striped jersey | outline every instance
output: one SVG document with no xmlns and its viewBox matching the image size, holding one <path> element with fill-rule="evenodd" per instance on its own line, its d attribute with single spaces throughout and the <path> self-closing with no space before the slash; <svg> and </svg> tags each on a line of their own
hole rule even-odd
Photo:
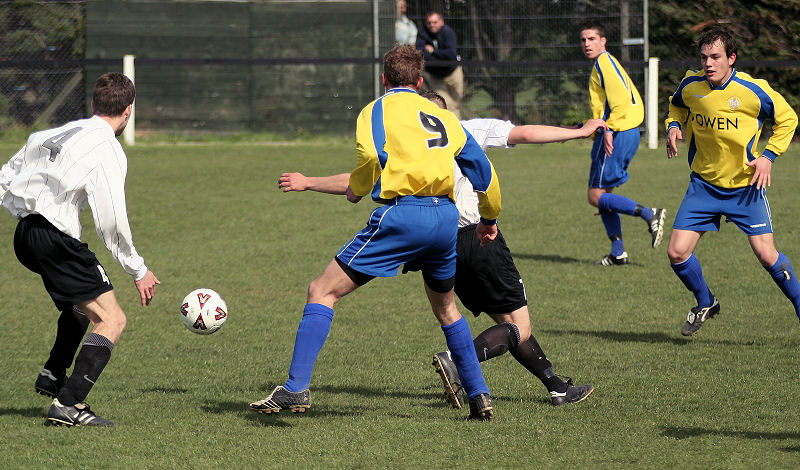
<svg viewBox="0 0 800 470">
<path fill-rule="evenodd" d="M 60 127 L 31 134 L 27 142 L 0 171 L 0 202 L 16 219 L 32 214 L 40 214 L 65 234 L 79 240 L 82 233 L 79 217 L 88 202 L 91 208 L 98 236 L 126 272 L 139 281 L 148 271 L 143 260 L 134 247 L 127 214 L 124 188 L 127 170 L 126 156 L 111 126 L 100 117 L 94 117 L 70 122 Z"/>
<path fill-rule="evenodd" d="M 745 164 L 762 155 L 773 160 L 787 149 L 798 122 L 797 115 L 782 96 L 771 88 L 765 80 L 757 79 L 733 69 L 730 78 L 718 86 L 714 86 L 706 79 L 704 71 L 688 71 L 669 102 L 669 115 L 665 122 L 666 128 L 677 127 L 685 130 L 684 137 L 688 145 L 688 159 L 690 168 L 708 183 L 724 188 L 739 188 L 748 186 L 755 169 Z M 762 154 L 756 147 L 765 120 L 774 121 L 773 132 Z"/>
<path fill-rule="evenodd" d="M 382 202 L 398 196 L 445 196 L 454 200 L 454 160 L 478 193 L 480 216 L 489 221 L 495 220 L 500 212 L 501 200 L 499 183 L 492 165 L 479 145 L 463 128 L 454 114 L 437 106 L 408 88 L 393 88 L 363 109 L 358 117 L 356 134 L 357 154 L 357 165 L 351 174 L 349 183 L 353 193 L 359 196 L 370 194 L 375 201 Z"/>
<path fill-rule="evenodd" d="M 614 131 L 623 131 L 638 127 L 644 120 L 644 107 L 639 92 L 624 69 L 615 57 L 606 51 L 596 57 L 591 74 L 589 88 L 592 117 L 605 120 L 609 128 Z"/>
<path fill-rule="evenodd" d="M 461 121 L 461 125 L 475 140 L 482 149 L 491 148 L 510 148 L 514 146 L 508 144 L 509 133 L 516 126 L 510 122 L 497 119 L 478 118 L 469 120 Z M 478 197 L 472 185 L 456 165 L 455 172 L 456 181 L 454 191 L 455 201 L 459 214 L 459 228 L 478 223 L 480 218 L 478 207 Z"/>
</svg>

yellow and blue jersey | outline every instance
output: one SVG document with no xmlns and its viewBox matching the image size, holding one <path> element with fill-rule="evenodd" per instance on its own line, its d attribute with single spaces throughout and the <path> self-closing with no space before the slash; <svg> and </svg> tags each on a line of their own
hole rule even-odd
<svg viewBox="0 0 800 470">
<path fill-rule="evenodd" d="M 605 120 L 611 130 L 616 131 L 625 131 L 637 127 L 644 121 L 644 107 L 640 94 L 628 75 L 617 59 L 607 52 L 603 52 L 595 60 L 591 74 L 589 88 L 592 117 Z"/>
<path fill-rule="evenodd" d="M 480 215 L 488 221 L 496 219 L 500 211 L 501 201 L 499 183 L 492 164 L 474 138 L 465 131 L 454 114 L 441 108 L 407 88 L 394 88 L 362 109 L 357 121 L 357 165 L 350 175 L 350 188 L 358 197 L 370 194 L 375 201 L 382 202 L 401 196 L 444 196 L 454 200 L 454 160 L 478 193 Z"/>
<path fill-rule="evenodd" d="M 688 144 L 688 157 L 690 168 L 709 184 L 724 188 L 740 188 L 748 185 L 755 170 L 745 164 L 763 155 L 773 161 L 788 148 L 798 122 L 797 115 L 782 96 L 771 88 L 765 80 L 757 79 L 734 69 L 730 78 L 718 86 L 711 85 L 703 71 L 688 71 L 669 103 L 669 115 L 665 122 L 666 128 L 677 127 L 685 130 L 684 138 Z M 765 120 L 774 121 L 773 132 L 762 154 L 756 148 Z"/>
</svg>

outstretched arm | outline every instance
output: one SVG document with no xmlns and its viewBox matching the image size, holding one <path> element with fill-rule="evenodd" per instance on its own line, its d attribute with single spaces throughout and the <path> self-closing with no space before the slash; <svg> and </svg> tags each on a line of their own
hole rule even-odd
<svg viewBox="0 0 800 470">
<path fill-rule="evenodd" d="M 297 172 L 292 173 L 283 173 L 279 179 L 279 188 L 285 192 L 309 190 L 324 193 L 340 195 L 345 195 L 349 184 L 350 173 L 343 173 L 335 175 L 320 177 L 309 177 Z"/>
<path fill-rule="evenodd" d="M 512 145 L 519 144 L 540 144 L 556 142 L 562 142 L 575 139 L 588 137 L 598 130 L 604 130 L 608 128 L 604 120 L 598 119 L 590 119 L 581 128 L 570 128 L 542 125 L 523 125 L 514 127 L 510 132 L 508 138 L 508 143 Z"/>
</svg>

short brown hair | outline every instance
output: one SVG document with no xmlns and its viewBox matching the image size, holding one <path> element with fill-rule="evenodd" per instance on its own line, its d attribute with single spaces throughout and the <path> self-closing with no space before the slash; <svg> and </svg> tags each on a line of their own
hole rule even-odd
<svg viewBox="0 0 800 470">
<path fill-rule="evenodd" d="M 424 64 L 424 60 L 422 52 L 411 45 L 405 45 L 401 46 L 396 46 L 384 55 L 384 76 L 389 87 L 404 86 L 416 86 L 421 76 Z"/>
<path fill-rule="evenodd" d="M 126 76 L 117 72 L 111 72 L 102 75 L 98 78 L 95 84 L 92 101 L 94 113 L 99 116 L 117 116 L 122 115 L 126 108 L 133 103 L 135 96 L 135 88 L 133 82 Z"/>
<path fill-rule="evenodd" d="M 703 46 L 712 45 L 719 40 L 724 47 L 726 55 L 729 58 L 735 54 L 736 54 L 738 49 L 735 37 L 731 30 L 724 26 L 717 24 L 704 30 L 697 39 L 697 46 L 699 51 Z"/>
<path fill-rule="evenodd" d="M 447 109 L 446 101 L 440 94 L 434 91 L 425 91 L 418 94 L 421 95 L 420 96 L 427 99 L 443 109 Z"/>
<path fill-rule="evenodd" d="M 582 22 L 579 26 L 579 33 L 585 30 L 593 30 L 597 31 L 599 37 L 603 38 L 606 37 L 606 30 L 603 24 L 596 20 L 592 19 Z"/>
</svg>

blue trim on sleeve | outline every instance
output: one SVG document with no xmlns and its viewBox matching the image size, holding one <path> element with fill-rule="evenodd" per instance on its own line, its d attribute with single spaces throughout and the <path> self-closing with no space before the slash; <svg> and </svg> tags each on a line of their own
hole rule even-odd
<svg viewBox="0 0 800 470">
<path fill-rule="evenodd" d="M 773 120 L 774 116 L 774 103 L 768 94 L 760 87 L 754 83 L 742 79 L 737 76 L 732 77 L 733 81 L 740 84 L 754 93 L 758 98 L 760 102 L 760 108 L 758 117 L 759 121 L 759 129 L 761 126 L 761 122 L 768 118 Z"/>
<path fill-rule="evenodd" d="M 673 128 L 678 128 L 679 130 L 682 129 L 682 128 L 679 122 L 676 121 L 672 121 L 668 126 L 667 131 L 668 131 Z"/>
<path fill-rule="evenodd" d="M 603 89 L 605 89 L 604 83 L 604 79 L 602 71 L 599 65 L 599 55 L 598 57 L 595 61 L 594 65 L 596 70 L 597 70 L 600 81 L 600 84 Z"/>
<path fill-rule="evenodd" d="M 673 105 L 688 109 L 688 107 L 685 103 L 682 96 L 683 89 L 690 84 L 701 81 L 706 81 L 706 78 L 703 76 L 691 76 L 693 77 L 688 77 L 683 80 L 674 94 L 671 101 Z"/>
<path fill-rule="evenodd" d="M 689 167 L 691 168 L 694 159 L 696 155 L 697 149 L 697 147 L 695 141 L 695 137 L 693 134 L 692 137 L 689 143 L 687 155 Z"/>
<path fill-rule="evenodd" d="M 764 151 L 761 156 L 762 156 L 769 159 L 770 161 L 774 162 L 777 156 L 773 151 L 769 150 L 764 150 Z"/>
<path fill-rule="evenodd" d="M 475 190 L 485 192 L 489 187 L 493 177 L 490 163 L 483 150 L 473 136 L 468 131 L 464 130 L 467 140 L 460 153 L 454 158 L 462 172 L 469 180 Z"/>
<path fill-rule="evenodd" d="M 609 61 L 619 77 L 626 89 L 628 89 L 627 82 L 626 84 L 623 76 L 621 72 L 617 66 L 613 58 L 614 57 L 609 54 Z"/>
<path fill-rule="evenodd" d="M 377 100 L 373 106 L 371 116 L 373 144 L 382 170 L 384 169 L 387 161 L 388 155 L 385 150 L 386 138 L 383 117 L 383 108 L 382 104 L 383 96 Z"/>
<path fill-rule="evenodd" d="M 489 226 L 494 225 L 496 225 L 497 221 L 497 219 L 493 219 L 491 220 L 480 217 L 480 222 L 485 225 Z"/>
<path fill-rule="evenodd" d="M 752 161 L 756 158 L 753 153 L 753 147 L 755 143 L 755 136 L 753 136 L 746 146 L 746 155 L 748 162 Z M 759 127 L 760 129 L 760 124 Z"/>
</svg>

